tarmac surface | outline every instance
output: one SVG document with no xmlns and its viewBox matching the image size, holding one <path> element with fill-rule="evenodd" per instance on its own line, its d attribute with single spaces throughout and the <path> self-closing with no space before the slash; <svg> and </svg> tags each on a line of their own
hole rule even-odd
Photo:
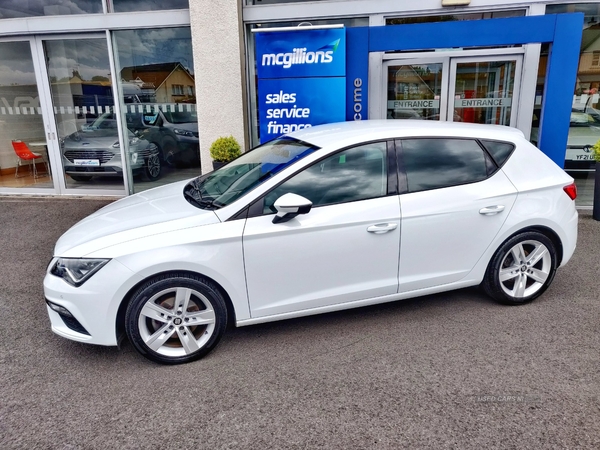
<svg viewBox="0 0 600 450">
<path fill-rule="evenodd" d="M 220 345 L 203 360 L 180 366 L 160 366 L 144 359 L 127 343 L 122 350 L 79 344 L 52 334 L 43 297 L 42 280 L 56 239 L 74 223 L 108 202 L 104 200 L 0 198 L 0 449 L 266 449 L 326 448 L 331 449 L 476 449 L 509 448 L 528 449 L 600 448 L 600 290 L 598 282 L 600 263 L 600 222 L 593 221 L 589 212 L 581 211 L 579 245 L 571 262 L 558 271 L 552 287 L 534 303 L 516 308 L 496 304 L 476 288 L 343 312 L 229 330 Z"/>
</svg>

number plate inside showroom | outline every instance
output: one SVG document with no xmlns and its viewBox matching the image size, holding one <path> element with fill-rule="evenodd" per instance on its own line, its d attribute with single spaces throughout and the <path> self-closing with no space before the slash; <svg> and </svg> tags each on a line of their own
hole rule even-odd
<svg viewBox="0 0 600 450">
<path fill-rule="evenodd" d="M 75 165 L 82 166 L 100 166 L 100 161 L 97 159 L 74 159 L 73 161 Z"/>
</svg>

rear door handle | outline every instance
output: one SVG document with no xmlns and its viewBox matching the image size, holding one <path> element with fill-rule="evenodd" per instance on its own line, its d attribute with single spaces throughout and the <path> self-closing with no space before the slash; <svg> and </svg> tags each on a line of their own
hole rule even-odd
<svg viewBox="0 0 600 450">
<path fill-rule="evenodd" d="M 494 205 L 496 206 L 491 206 L 483 208 L 479 210 L 479 213 L 483 215 L 493 215 L 497 214 L 501 212 L 505 209 L 505 205 Z"/>
<path fill-rule="evenodd" d="M 398 224 L 396 223 L 379 223 L 381 224 L 376 224 L 368 227 L 367 230 L 368 232 L 376 234 L 382 234 L 393 230 L 397 228 Z"/>
</svg>

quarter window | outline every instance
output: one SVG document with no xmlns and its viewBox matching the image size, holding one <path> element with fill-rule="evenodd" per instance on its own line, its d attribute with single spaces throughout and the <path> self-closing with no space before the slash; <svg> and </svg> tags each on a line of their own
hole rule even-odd
<svg viewBox="0 0 600 450">
<path fill-rule="evenodd" d="M 416 192 L 476 182 L 483 180 L 488 177 L 489 169 L 489 163 L 484 151 L 475 140 L 465 139 L 439 139 L 410 139 L 402 140 L 402 152 L 403 166 L 407 175 L 408 192 Z"/>
<path fill-rule="evenodd" d="M 514 144 L 503 142 L 483 140 L 481 142 L 492 156 L 498 165 L 498 166 L 502 166 L 506 161 L 511 154 L 515 147 Z"/>
<path fill-rule="evenodd" d="M 356 147 L 339 152 L 310 166 L 286 181 L 265 196 L 264 213 L 268 214 L 276 211 L 273 205 L 278 198 L 287 193 L 294 193 L 309 199 L 316 206 L 328 205 L 363 200 L 387 195 L 387 175 L 386 142 L 376 142 Z"/>
</svg>

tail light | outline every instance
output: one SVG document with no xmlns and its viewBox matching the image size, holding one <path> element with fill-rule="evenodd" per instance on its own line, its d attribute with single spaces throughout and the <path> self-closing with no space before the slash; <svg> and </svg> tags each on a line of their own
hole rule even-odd
<svg viewBox="0 0 600 450">
<path fill-rule="evenodd" d="M 569 185 L 563 187 L 563 189 L 568 196 L 569 196 L 571 200 L 575 200 L 577 196 L 577 188 L 575 183 L 573 183 Z"/>
</svg>

